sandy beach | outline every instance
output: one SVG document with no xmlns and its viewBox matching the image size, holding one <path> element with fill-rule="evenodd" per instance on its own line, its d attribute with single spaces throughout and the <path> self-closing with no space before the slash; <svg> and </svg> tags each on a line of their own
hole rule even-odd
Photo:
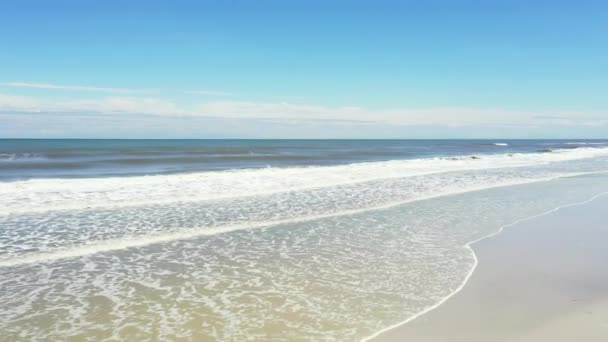
<svg viewBox="0 0 608 342">
<path fill-rule="evenodd" d="M 602 196 L 589 203 L 560 209 L 555 212 L 508 228 L 502 233 L 472 245 L 479 261 L 477 268 L 463 289 L 438 308 L 406 324 L 380 335 L 375 341 L 574 341 L 606 341 L 608 334 L 608 259 L 608 224 L 605 220 L 605 213 L 608 208 L 608 196 Z"/>
</svg>

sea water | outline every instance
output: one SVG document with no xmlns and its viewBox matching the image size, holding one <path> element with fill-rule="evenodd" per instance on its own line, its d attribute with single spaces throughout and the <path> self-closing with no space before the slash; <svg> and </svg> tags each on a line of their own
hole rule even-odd
<svg viewBox="0 0 608 342">
<path fill-rule="evenodd" d="M 0 271 L 0 335 L 9 340 L 89 339 L 130 340 L 297 340 L 358 341 L 431 308 L 462 286 L 477 261 L 468 243 L 494 233 L 506 225 L 608 191 L 608 144 L 604 141 L 130 141 L 88 141 L 0 140 Z M 208 155 L 233 155 L 228 161 Z"/>
</svg>

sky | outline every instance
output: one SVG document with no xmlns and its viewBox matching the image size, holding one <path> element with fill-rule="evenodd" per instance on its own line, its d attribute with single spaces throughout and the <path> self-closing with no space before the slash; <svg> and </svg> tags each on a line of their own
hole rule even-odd
<svg viewBox="0 0 608 342">
<path fill-rule="evenodd" d="M 0 2 L 0 138 L 608 138 L 608 1 L 434 1 L 159 1 L 51 1 L 5 0 Z"/>
</svg>

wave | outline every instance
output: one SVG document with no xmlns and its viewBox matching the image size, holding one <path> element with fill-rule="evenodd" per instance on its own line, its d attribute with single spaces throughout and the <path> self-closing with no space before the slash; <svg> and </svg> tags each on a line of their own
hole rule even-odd
<svg viewBox="0 0 608 342">
<path fill-rule="evenodd" d="M 608 143 L 604 142 L 566 142 L 563 144 L 568 145 L 579 145 L 583 146 L 588 145 L 605 145 Z"/>
<path fill-rule="evenodd" d="M 0 153 L 0 163 L 5 162 L 28 162 L 43 161 L 48 159 L 48 157 L 44 155 L 36 153 Z"/>
<path fill-rule="evenodd" d="M 510 145 L 507 143 L 497 142 L 493 142 L 495 143 L 483 143 L 476 145 L 479 146 L 483 146 L 487 147 L 491 146 L 498 147 L 505 147 Z"/>
<path fill-rule="evenodd" d="M 179 174 L 144 176 L 71 179 L 38 179 L 0 183 L 0 200 L 3 204 L 0 215 L 6 215 L 14 213 L 41 212 L 52 210 L 65 210 L 120 207 L 212 200 L 296 191 L 373 181 L 383 179 L 390 179 L 467 170 L 482 170 L 539 165 L 550 163 L 604 156 L 608 156 L 608 148 L 580 148 L 573 150 L 557 150 L 550 153 L 519 153 L 476 156 L 465 156 L 458 158 L 433 158 L 359 163 L 343 165 L 229 170 Z"/>
</svg>

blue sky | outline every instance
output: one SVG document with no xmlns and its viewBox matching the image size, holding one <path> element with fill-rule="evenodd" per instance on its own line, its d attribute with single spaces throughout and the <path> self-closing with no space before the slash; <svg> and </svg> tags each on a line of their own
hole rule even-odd
<svg viewBox="0 0 608 342">
<path fill-rule="evenodd" d="M 268 1 L 128 1 L 20 1 L 0 2 L 0 137 L 83 137 L 190 138 L 252 137 L 271 138 L 395 138 L 550 137 L 607 138 L 608 134 L 608 3 L 600 1 Z"/>
</svg>

